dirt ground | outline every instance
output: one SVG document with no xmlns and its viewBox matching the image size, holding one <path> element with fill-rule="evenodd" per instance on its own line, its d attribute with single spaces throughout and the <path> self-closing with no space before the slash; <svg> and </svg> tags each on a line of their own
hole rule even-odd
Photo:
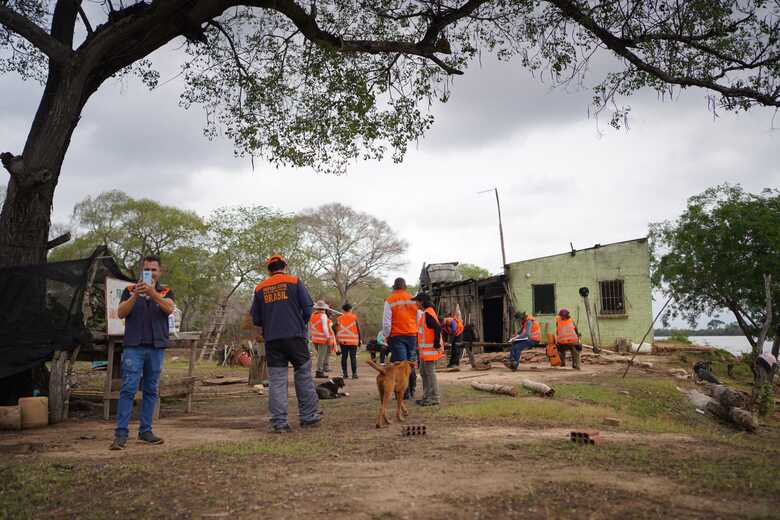
<svg viewBox="0 0 780 520">
<path fill-rule="evenodd" d="M 464 364 L 461 372 L 438 374 L 442 395 L 441 407 L 422 408 L 412 405 L 408 424 L 427 426 L 426 436 L 403 437 L 398 422 L 380 431 L 373 426 L 378 403 L 373 370 L 361 361 L 359 380 L 347 380 L 348 398 L 321 402 L 325 417 L 320 429 L 301 431 L 297 426 L 295 401 L 291 391 L 291 434 L 277 435 L 268 432 L 267 399 L 243 384 L 198 388 L 193 414 L 185 415 L 183 401 L 165 401 L 154 432 L 166 440 L 161 446 L 144 446 L 131 439 L 125 452 L 108 451 L 114 424 L 86 416 L 47 428 L 0 434 L 0 518 L 112 518 L 131 515 L 138 518 L 319 518 L 339 516 L 360 519 L 598 518 L 780 518 L 777 460 L 780 455 L 780 421 L 770 417 L 756 434 L 741 433 L 697 413 L 678 390 L 694 384 L 671 376 L 668 367 L 687 365 L 674 356 L 641 359 L 653 362 L 653 369 L 634 369 L 622 380 L 623 364 L 585 365 L 582 372 L 528 363 L 514 374 L 496 362 L 488 372 L 474 372 Z M 547 400 L 521 391 L 516 398 L 479 392 L 469 387 L 472 381 L 517 385 L 527 378 L 554 386 L 557 396 Z M 579 446 L 568 441 L 569 431 L 600 431 L 599 444 Z M 199 374 L 241 375 L 245 369 L 218 369 L 200 364 Z M 605 426 L 606 416 L 620 418 L 620 426 Z M 184 369 L 173 362 L 168 370 L 172 374 Z"/>
</svg>

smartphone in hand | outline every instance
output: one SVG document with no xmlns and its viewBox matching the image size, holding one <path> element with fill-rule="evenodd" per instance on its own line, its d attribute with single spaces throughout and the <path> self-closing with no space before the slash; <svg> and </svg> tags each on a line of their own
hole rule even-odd
<svg viewBox="0 0 780 520">
<path fill-rule="evenodd" d="M 152 287 L 153 283 L 152 278 L 152 272 L 149 270 L 144 270 L 143 269 L 142 278 L 143 283 L 150 287 Z M 149 295 L 147 294 L 143 294 L 144 298 L 148 300 L 149 299 Z"/>
</svg>

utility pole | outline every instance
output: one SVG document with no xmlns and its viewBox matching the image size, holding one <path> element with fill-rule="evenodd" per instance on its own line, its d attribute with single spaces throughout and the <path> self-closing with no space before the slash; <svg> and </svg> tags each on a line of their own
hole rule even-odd
<svg viewBox="0 0 780 520">
<path fill-rule="evenodd" d="M 478 194 L 483 194 L 492 191 L 495 193 L 498 214 L 498 218 L 500 238 L 502 258 L 502 268 L 504 269 L 507 264 L 505 250 L 504 238 L 499 197 L 497 188 L 494 188 L 478 192 Z"/>
</svg>

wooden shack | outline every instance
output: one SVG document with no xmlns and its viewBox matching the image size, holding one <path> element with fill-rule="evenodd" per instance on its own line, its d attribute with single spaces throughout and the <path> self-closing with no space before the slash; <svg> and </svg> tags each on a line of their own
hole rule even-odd
<svg viewBox="0 0 780 520">
<path fill-rule="evenodd" d="M 489 278 L 434 282 L 424 276 L 421 277 L 421 287 L 430 294 L 439 315 L 444 316 L 455 311 L 459 306 L 464 325 L 473 325 L 479 342 L 485 344 L 486 350 L 498 350 L 513 334 L 513 308 L 504 275 L 496 275 Z"/>
</svg>

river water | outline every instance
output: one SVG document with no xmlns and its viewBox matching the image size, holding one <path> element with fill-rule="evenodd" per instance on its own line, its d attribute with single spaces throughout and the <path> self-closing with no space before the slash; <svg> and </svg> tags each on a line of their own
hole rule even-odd
<svg viewBox="0 0 780 520">
<path fill-rule="evenodd" d="M 740 354 L 750 352 L 751 348 L 747 339 L 743 336 L 689 336 L 688 339 L 695 345 L 715 347 L 720 348 L 734 354 Z M 771 351 L 772 342 L 766 341 L 764 348 L 764 352 Z M 659 336 L 655 336 L 655 340 L 661 340 L 668 339 L 668 337 Z"/>
</svg>

